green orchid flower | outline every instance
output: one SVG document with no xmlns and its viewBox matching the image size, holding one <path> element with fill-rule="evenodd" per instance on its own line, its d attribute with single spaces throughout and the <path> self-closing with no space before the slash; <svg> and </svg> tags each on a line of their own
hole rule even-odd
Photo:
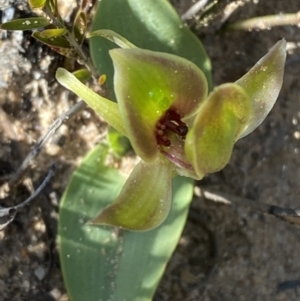
<svg viewBox="0 0 300 301">
<path fill-rule="evenodd" d="M 139 231 L 151 230 L 161 224 L 167 216 L 170 208 L 172 196 L 171 189 L 171 179 L 177 174 L 201 180 L 205 175 L 222 169 L 228 162 L 235 142 L 250 133 L 261 124 L 275 103 L 282 85 L 283 75 L 286 53 L 284 40 L 279 41 L 247 74 L 234 83 L 228 83 L 218 86 L 208 95 L 207 83 L 203 72 L 193 63 L 183 58 L 169 54 L 140 49 L 121 38 L 123 48 L 114 49 L 109 52 L 114 66 L 114 85 L 117 104 L 96 94 L 77 80 L 74 76 L 63 69 L 57 70 L 57 80 L 82 98 L 100 115 L 110 124 L 129 138 L 136 153 L 141 159 L 129 177 L 118 197 L 113 203 L 98 214 L 90 223 L 117 226 L 127 229 Z"/>
</svg>

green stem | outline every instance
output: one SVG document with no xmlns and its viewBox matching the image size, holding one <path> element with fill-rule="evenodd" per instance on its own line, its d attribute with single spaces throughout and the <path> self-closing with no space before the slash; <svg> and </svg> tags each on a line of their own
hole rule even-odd
<svg viewBox="0 0 300 301">
<path fill-rule="evenodd" d="M 66 37 L 67 39 L 74 48 L 85 66 L 90 70 L 94 78 L 99 78 L 99 75 L 93 64 L 90 59 L 83 50 L 81 46 L 78 44 L 76 40 L 72 34 L 61 21 L 57 18 L 55 16 L 47 4 L 43 9 L 43 10 L 48 17 L 52 20 L 53 24 L 59 28 L 63 28 L 68 30 L 67 31 Z"/>
</svg>

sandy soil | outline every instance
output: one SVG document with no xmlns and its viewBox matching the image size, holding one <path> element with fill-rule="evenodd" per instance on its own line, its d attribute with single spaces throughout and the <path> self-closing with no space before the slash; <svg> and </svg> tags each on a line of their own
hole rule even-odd
<svg viewBox="0 0 300 301">
<path fill-rule="evenodd" d="M 55 243 L 59 200 L 70 175 L 84 154 L 104 137 L 98 129 L 104 126 L 91 110 L 85 110 L 61 128 L 39 156 L 33 169 L 27 172 L 24 181 L 8 193 L 5 187 L 5 177 L 16 170 L 35 142 L 46 130 L 53 120 L 76 102 L 76 98 L 58 86 L 53 79 L 56 68 L 61 65 L 73 63 L 63 59 L 31 38 L 29 33 L 12 33 L 0 32 L 0 186 L 0 202 L 4 207 L 16 204 L 24 200 L 45 176 L 51 164 L 55 162 L 57 166 L 56 176 L 38 198 L 29 206 L 21 210 L 13 223 L 0 233 L 0 301 L 28 301 L 68 300 L 64 287 Z M 155 301 L 190 301 L 194 300 L 221 301 L 244 300 L 269 301 L 300 300 L 300 229 L 295 226 L 270 216 L 266 216 L 241 206 L 231 206 L 221 205 L 205 200 L 197 192 L 185 231 L 155 297 Z M 187 21 L 191 28 L 202 40 L 212 60 L 214 83 L 218 84 L 236 80 L 242 75 L 276 42 L 283 37 L 287 40 L 289 52 L 283 88 L 275 107 L 261 126 L 252 135 L 237 142 L 230 164 L 222 171 L 209 176 L 197 184 L 197 191 L 204 189 L 246 197 L 252 200 L 294 208 L 299 207 L 300 157 L 300 85 L 299 81 L 300 67 L 300 31 L 298 26 L 273 27 L 267 30 L 226 32 L 221 34 L 218 30 L 225 12 L 233 1 L 221 1 L 205 27 L 201 26 L 195 17 Z M 230 16 L 229 22 L 262 15 L 298 12 L 300 8 L 299 0 L 280 1 L 234 1 L 237 8 Z M 28 16 L 29 12 L 23 1 L 10 1 L 0 0 L 0 7 L 3 19 L 13 8 L 14 17 Z M 181 15 L 194 1 L 174 0 L 173 4 Z"/>
</svg>

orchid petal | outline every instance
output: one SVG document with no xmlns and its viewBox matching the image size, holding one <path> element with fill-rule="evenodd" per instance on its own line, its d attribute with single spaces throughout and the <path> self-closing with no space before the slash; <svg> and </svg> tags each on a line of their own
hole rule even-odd
<svg viewBox="0 0 300 301">
<path fill-rule="evenodd" d="M 240 79 L 236 81 L 236 84 L 240 85 L 246 92 L 252 102 L 252 113 L 246 126 L 242 133 L 240 135 L 239 139 L 249 134 L 261 124 L 272 108 L 279 94 L 282 85 L 286 55 L 286 43 L 283 38 L 281 41 L 277 42 L 265 56 L 258 61 L 252 69 Z"/>
<path fill-rule="evenodd" d="M 201 178 L 206 174 L 218 171 L 224 167 L 229 161 L 234 143 L 247 122 L 248 117 L 251 113 L 251 102 L 244 90 L 240 86 L 230 83 L 216 87 L 202 106 L 200 111 L 195 119 L 193 128 L 189 130 L 186 138 L 185 151 L 187 157 L 194 167 L 198 176 Z"/>
<path fill-rule="evenodd" d="M 183 140 L 175 134 L 171 134 L 167 137 L 171 142 L 169 147 L 162 147 L 160 151 L 169 161 L 173 163 L 175 168 L 178 175 L 187 177 L 192 178 L 196 180 L 202 179 L 198 177 L 196 173 L 194 168 L 187 159 L 185 153 Z"/>
<path fill-rule="evenodd" d="M 173 170 L 172 164 L 166 160 L 159 157 L 153 162 L 149 164 L 142 161 L 136 166 L 126 182 L 120 194 L 114 203 L 105 208 L 91 223 L 95 225 L 108 225 L 121 227 L 129 230 L 144 231 L 152 229 L 160 225 L 167 218 L 171 204 L 171 181 Z"/>
<path fill-rule="evenodd" d="M 126 130 L 128 136 L 136 153 L 145 161 L 152 161 L 158 153 L 158 149 L 155 134 L 156 125 L 158 121 L 167 110 L 171 107 L 175 108 L 178 113 L 185 118 L 194 115 L 205 98 L 207 94 L 207 83 L 203 72 L 193 63 L 183 58 L 169 54 L 140 49 L 114 49 L 109 52 L 113 61 L 115 73 L 114 78 L 115 91 L 121 114 Z"/>
</svg>

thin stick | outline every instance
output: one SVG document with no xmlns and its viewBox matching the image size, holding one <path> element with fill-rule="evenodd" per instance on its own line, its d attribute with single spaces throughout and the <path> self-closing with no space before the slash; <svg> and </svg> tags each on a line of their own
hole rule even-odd
<svg viewBox="0 0 300 301">
<path fill-rule="evenodd" d="M 49 140 L 54 134 L 64 121 L 68 119 L 86 107 L 85 101 L 80 101 L 70 109 L 55 120 L 49 128 L 45 135 L 40 138 L 34 146 L 32 150 L 27 156 L 17 171 L 13 174 L 8 183 L 10 187 L 11 187 L 17 183 L 30 165 L 34 162 L 33 161 L 38 155 L 43 147 Z M 79 56 L 83 61 L 84 65 L 92 72 L 94 79 L 98 78 L 98 73 L 92 63 L 90 59 L 83 50 L 81 46 L 77 42 L 71 33 L 69 31 L 66 37 L 77 52 Z M 54 15 L 47 5 L 44 8 L 45 14 L 49 17 L 56 26 L 60 28 L 66 28 Z"/>
<path fill-rule="evenodd" d="M 300 10 L 296 13 L 277 15 L 270 15 L 253 18 L 248 19 L 244 20 L 228 25 L 225 29 L 226 30 L 251 30 L 255 29 L 264 30 L 269 29 L 272 27 L 278 26 L 295 25 L 299 25 L 300 23 Z"/>
<path fill-rule="evenodd" d="M 185 21 L 192 17 L 196 14 L 202 9 L 203 9 L 206 4 L 207 4 L 208 0 L 200 0 L 191 6 L 186 12 L 181 15 L 181 20 L 184 21 Z"/>
<path fill-rule="evenodd" d="M 36 190 L 33 194 L 24 201 L 18 205 L 13 207 L 14 209 L 18 209 L 23 207 L 29 203 L 31 201 L 43 190 L 50 180 L 54 174 L 55 170 L 55 165 L 53 164 L 50 168 L 50 169 L 46 177 L 42 183 Z"/>
<path fill-rule="evenodd" d="M 300 225 L 300 210 L 290 209 L 292 208 L 286 208 L 274 205 L 271 205 L 257 201 L 253 201 L 248 199 L 231 195 L 224 194 L 220 195 L 212 192 L 206 191 L 201 191 L 204 197 L 209 200 L 220 203 L 226 204 L 230 204 L 234 203 L 238 205 L 242 205 L 260 212 L 264 214 L 269 214 L 288 222 L 295 224 Z"/>
<path fill-rule="evenodd" d="M 54 134 L 64 121 L 69 119 L 86 107 L 86 103 L 84 101 L 80 101 L 72 107 L 66 112 L 57 118 L 51 125 L 48 130 L 37 142 L 34 146 L 32 150 L 27 156 L 24 160 L 21 165 L 18 169 L 13 175 L 9 181 L 9 186 L 11 187 L 20 181 L 20 180 L 22 176 L 30 165 L 32 165 L 34 160 L 38 155 L 44 146 Z"/>
<path fill-rule="evenodd" d="M 55 169 L 55 165 L 53 164 L 50 169 L 46 177 L 42 183 L 31 196 L 18 205 L 6 208 L 0 207 L 0 231 L 4 229 L 7 225 L 13 221 L 17 212 L 17 210 L 25 206 L 26 205 L 31 201 L 43 190 L 50 180 L 54 173 Z"/>
</svg>

